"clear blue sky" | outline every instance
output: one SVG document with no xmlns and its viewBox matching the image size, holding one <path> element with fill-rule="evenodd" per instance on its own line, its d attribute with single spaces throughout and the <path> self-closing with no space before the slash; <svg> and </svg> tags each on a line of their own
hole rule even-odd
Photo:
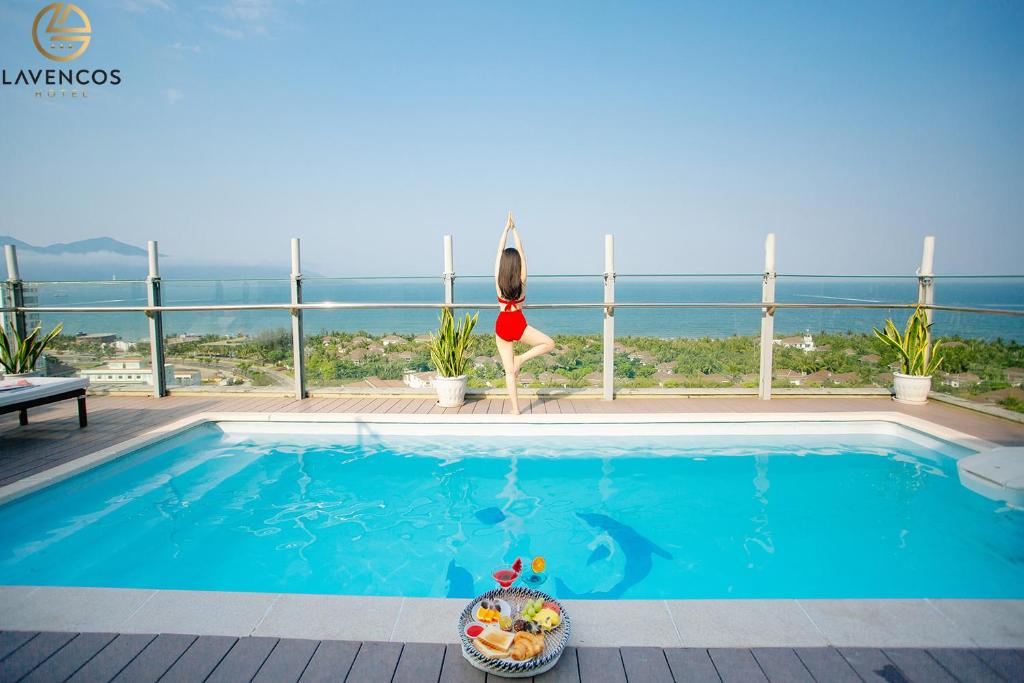
<svg viewBox="0 0 1024 683">
<path fill-rule="evenodd" d="M 285 263 L 289 236 L 302 236 L 308 265 L 324 274 L 438 273 L 442 232 L 455 234 L 458 272 L 487 273 L 506 210 L 515 210 L 535 272 L 598 272 L 604 232 L 616 233 L 620 272 L 757 271 L 765 232 L 778 233 L 780 271 L 911 273 L 918 263 L 922 235 L 936 233 L 938 272 L 1024 272 L 1024 4 L 1017 2 L 619 2 L 331 2 L 271 0 L 81 0 L 93 23 L 93 42 L 74 68 L 121 68 L 122 86 L 89 89 L 87 101 L 37 102 L 26 88 L 0 87 L 0 231 L 37 244 L 106 235 L 137 245 L 154 238 L 175 258 Z M 44 1 L 0 0 L 0 66 L 8 70 L 53 67 L 31 46 L 31 20 Z"/>
</svg>

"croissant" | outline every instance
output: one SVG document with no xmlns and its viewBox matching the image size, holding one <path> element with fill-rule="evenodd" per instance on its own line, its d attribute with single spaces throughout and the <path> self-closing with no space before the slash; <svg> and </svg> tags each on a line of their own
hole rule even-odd
<svg viewBox="0 0 1024 683">
<path fill-rule="evenodd" d="M 511 658 L 517 661 L 522 661 L 533 658 L 541 653 L 544 649 L 544 636 L 521 631 L 516 633 L 510 649 L 510 654 Z"/>
</svg>

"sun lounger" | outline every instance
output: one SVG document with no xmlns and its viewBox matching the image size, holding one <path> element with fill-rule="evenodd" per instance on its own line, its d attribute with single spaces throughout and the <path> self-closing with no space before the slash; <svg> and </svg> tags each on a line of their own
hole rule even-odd
<svg viewBox="0 0 1024 683">
<path fill-rule="evenodd" d="M 28 425 L 27 409 L 71 398 L 77 398 L 79 423 L 80 427 L 87 426 L 86 400 L 85 395 L 89 380 L 84 378 L 67 378 L 33 377 L 27 378 L 28 386 L 18 386 L 18 381 L 11 379 L 0 380 L 0 414 L 19 411 L 19 424 Z"/>
</svg>

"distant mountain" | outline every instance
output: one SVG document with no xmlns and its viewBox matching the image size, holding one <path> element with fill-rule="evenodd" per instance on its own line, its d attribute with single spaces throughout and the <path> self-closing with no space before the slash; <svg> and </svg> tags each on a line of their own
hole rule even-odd
<svg viewBox="0 0 1024 683">
<path fill-rule="evenodd" d="M 14 244 L 21 251 L 55 255 L 66 254 L 112 253 L 127 256 L 147 256 L 147 250 L 107 237 L 94 238 L 65 243 L 59 243 L 46 246 L 35 246 L 10 236 L 0 235 L 0 244 Z"/>
<path fill-rule="evenodd" d="M 136 280 L 145 278 L 148 271 L 147 250 L 107 237 L 94 238 L 45 246 L 36 246 L 7 235 L 0 235 L 0 245 L 14 244 L 18 250 L 21 277 L 26 280 Z M 256 278 L 286 278 L 291 271 L 287 263 L 280 265 L 252 264 L 243 262 L 195 263 L 161 253 L 160 274 L 166 279 L 233 279 Z M 6 277 L 0 256 L 0 279 Z M 305 275 L 313 277 L 316 273 L 308 270 Z"/>
</svg>

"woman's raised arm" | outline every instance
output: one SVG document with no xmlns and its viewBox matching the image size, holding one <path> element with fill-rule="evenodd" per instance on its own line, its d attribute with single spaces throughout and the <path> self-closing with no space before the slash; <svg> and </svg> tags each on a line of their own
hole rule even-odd
<svg viewBox="0 0 1024 683">
<path fill-rule="evenodd" d="M 527 262 L 525 254 L 519 234 L 515 225 L 511 223 L 511 229 L 515 246 L 520 255 L 521 263 L 521 280 L 525 287 L 527 280 Z M 509 221 L 511 222 L 511 212 L 510 214 Z"/>
<path fill-rule="evenodd" d="M 498 246 L 495 263 L 494 273 L 495 285 L 498 298 L 502 298 L 502 293 L 498 281 L 501 258 L 507 241 L 507 236 L 511 226 L 511 212 L 510 214 L 510 218 L 502 232 Z"/>
</svg>

